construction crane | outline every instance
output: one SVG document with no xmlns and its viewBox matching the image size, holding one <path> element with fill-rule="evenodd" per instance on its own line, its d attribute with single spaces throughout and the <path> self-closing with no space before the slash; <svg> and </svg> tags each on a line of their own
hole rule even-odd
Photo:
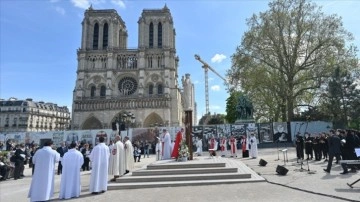
<svg viewBox="0 0 360 202">
<path fill-rule="evenodd" d="M 209 98 L 208 81 L 208 69 L 209 69 L 213 72 L 219 77 L 227 84 L 228 83 L 227 80 L 214 70 L 214 69 L 201 59 L 199 55 L 195 54 L 195 59 L 197 60 L 203 64 L 202 68 L 204 68 L 205 76 L 205 90 L 206 108 L 206 113 L 208 116 L 209 112 Z"/>
</svg>

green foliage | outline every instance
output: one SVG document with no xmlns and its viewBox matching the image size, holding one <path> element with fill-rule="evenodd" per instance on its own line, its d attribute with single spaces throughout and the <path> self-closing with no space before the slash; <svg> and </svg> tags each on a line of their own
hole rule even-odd
<svg viewBox="0 0 360 202">
<path fill-rule="evenodd" d="M 239 91 L 232 91 L 226 101 L 226 114 L 225 119 L 226 119 L 228 123 L 233 123 L 235 122 L 237 118 L 237 114 L 236 107 L 238 103 L 238 99 L 243 93 Z"/>
<path fill-rule="evenodd" d="M 221 114 L 212 114 L 214 115 L 208 114 L 210 115 L 204 115 L 199 121 L 199 125 L 211 125 L 224 124 L 225 122 L 225 115 Z"/>
<path fill-rule="evenodd" d="M 357 86 L 355 79 L 352 73 L 345 68 L 337 67 L 334 72 L 328 84 L 327 91 L 323 95 L 323 103 L 324 109 L 331 117 L 335 128 L 346 128 L 350 126 L 354 127 L 359 126 L 360 108 L 360 91 Z"/>
<path fill-rule="evenodd" d="M 312 103 L 317 100 L 320 87 L 330 78 L 333 71 L 340 64 L 347 68 L 356 68 L 356 48 L 347 46 L 347 42 L 353 40 L 352 34 L 345 30 L 339 16 L 335 15 L 326 16 L 317 5 L 305 0 L 275 0 L 270 2 L 268 10 L 252 16 L 247 20 L 248 29 L 245 33 L 240 44 L 232 57 L 233 66 L 227 73 L 233 88 L 241 88 L 250 98 L 253 102 L 257 120 L 265 117 L 275 120 L 290 121 L 294 119 L 294 110 L 299 105 L 305 103 Z"/>
</svg>

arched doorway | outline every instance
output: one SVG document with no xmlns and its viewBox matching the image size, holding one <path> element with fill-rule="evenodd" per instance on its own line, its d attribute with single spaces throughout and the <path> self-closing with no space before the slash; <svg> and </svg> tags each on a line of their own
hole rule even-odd
<svg viewBox="0 0 360 202">
<path fill-rule="evenodd" d="M 143 123 L 143 126 L 144 128 L 157 126 L 161 126 L 164 122 L 163 119 L 156 113 L 154 112 L 152 113 L 146 117 L 146 118 Z"/>
<path fill-rule="evenodd" d="M 95 117 L 91 117 L 87 119 L 83 124 L 82 128 L 83 130 L 94 129 L 102 129 L 103 127 L 100 121 Z"/>
</svg>

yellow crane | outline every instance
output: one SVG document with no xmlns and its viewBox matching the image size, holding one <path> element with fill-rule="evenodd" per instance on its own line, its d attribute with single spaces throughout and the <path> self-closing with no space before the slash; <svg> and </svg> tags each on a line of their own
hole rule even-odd
<svg viewBox="0 0 360 202">
<path fill-rule="evenodd" d="M 203 64 L 202 68 L 204 69 L 205 75 L 205 90 L 206 108 L 206 115 L 210 114 L 209 113 L 209 98 L 208 81 L 208 69 L 209 69 L 219 77 L 227 84 L 228 83 L 227 80 L 218 73 L 209 65 L 206 62 L 201 59 L 199 55 L 195 54 L 195 59 L 199 61 L 199 62 Z"/>
</svg>

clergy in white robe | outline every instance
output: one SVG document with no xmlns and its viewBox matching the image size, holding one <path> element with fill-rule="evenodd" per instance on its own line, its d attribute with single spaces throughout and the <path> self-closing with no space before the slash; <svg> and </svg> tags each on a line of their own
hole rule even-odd
<svg viewBox="0 0 360 202">
<path fill-rule="evenodd" d="M 162 160 L 172 159 L 171 158 L 171 139 L 170 135 L 165 128 L 164 130 L 163 128 L 162 143 Z"/>
<path fill-rule="evenodd" d="M 77 144 L 74 142 L 70 144 L 70 150 L 64 154 L 63 158 L 62 159 L 62 172 L 59 197 L 61 199 L 67 199 L 77 197 L 79 197 L 81 192 L 81 188 L 80 171 L 82 166 L 84 162 L 84 159 L 82 153 L 76 149 Z"/>
<path fill-rule="evenodd" d="M 203 155 L 202 154 L 202 139 L 201 139 L 197 137 L 196 146 L 197 147 L 196 154 L 199 156 Z"/>
<path fill-rule="evenodd" d="M 134 149 L 130 140 L 128 136 L 127 135 L 124 139 L 125 153 L 125 165 L 126 173 L 127 173 L 133 170 L 134 166 L 134 158 L 133 153 L 134 155 Z"/>
<path fill-rule="evenodd" d="M 126 169 L 125 168 L 125 154 L 124 145 L 121 140 L 121 137 L 118 135 L 116 135 L 114 141 L 115 143 L 110 149 L 109 168 L 108 173 L 109 175 L 113 175 L 115 177 L 110 181 L 116 181 L 116 177 L 117 178 L 124 174 Z"/>
<path fill-rule="evenodd" d="M 110 152 L 109 151 L 109 147 L 105 144 L 104 140 L 105 141 L 104 137 L 99 137 L 99 144 L 96 145 L 92 150 L 89 157 L 92 163 L 92 167 L 90 181 L 89 191 L 93 194 L 97 194 L 100 192 L 104 193 L 103 192 L 107 191 L 108 175 L 108 168 Z"/>
<path fill-rule="evenodd" d="M 249 153 L 250 157 L 255 158 L 257 158 L 258 155 L 257 142 L 256 138 L 254 134 L 251 134 L 251 136 L 249 140 L 250 149 Z"/>
<path fill-rule="evenodd" d="M 53 195 L 54 189 L 54 177 L 55 163 L 60 160 L 60 154 L 51 148 L 53 143 L 50 139 L 49 141 L 45 142 L 44 147 L 41 149 L 37 150 L 35 154 L 32 159 L 33 164 L 35 164 L 36 168 L 34 171 L 28 196 L 31 202 L 36 201 L 45 201 L 50 200 Z"/>
<path fill-rule="evenodd" d="M 155 148 L 156 154 L 156 161 L 161 160 L 162 150 L 162 144 L 160 140 L 161 139 L 157 137 L 157 143 Z"/>
</svg>

